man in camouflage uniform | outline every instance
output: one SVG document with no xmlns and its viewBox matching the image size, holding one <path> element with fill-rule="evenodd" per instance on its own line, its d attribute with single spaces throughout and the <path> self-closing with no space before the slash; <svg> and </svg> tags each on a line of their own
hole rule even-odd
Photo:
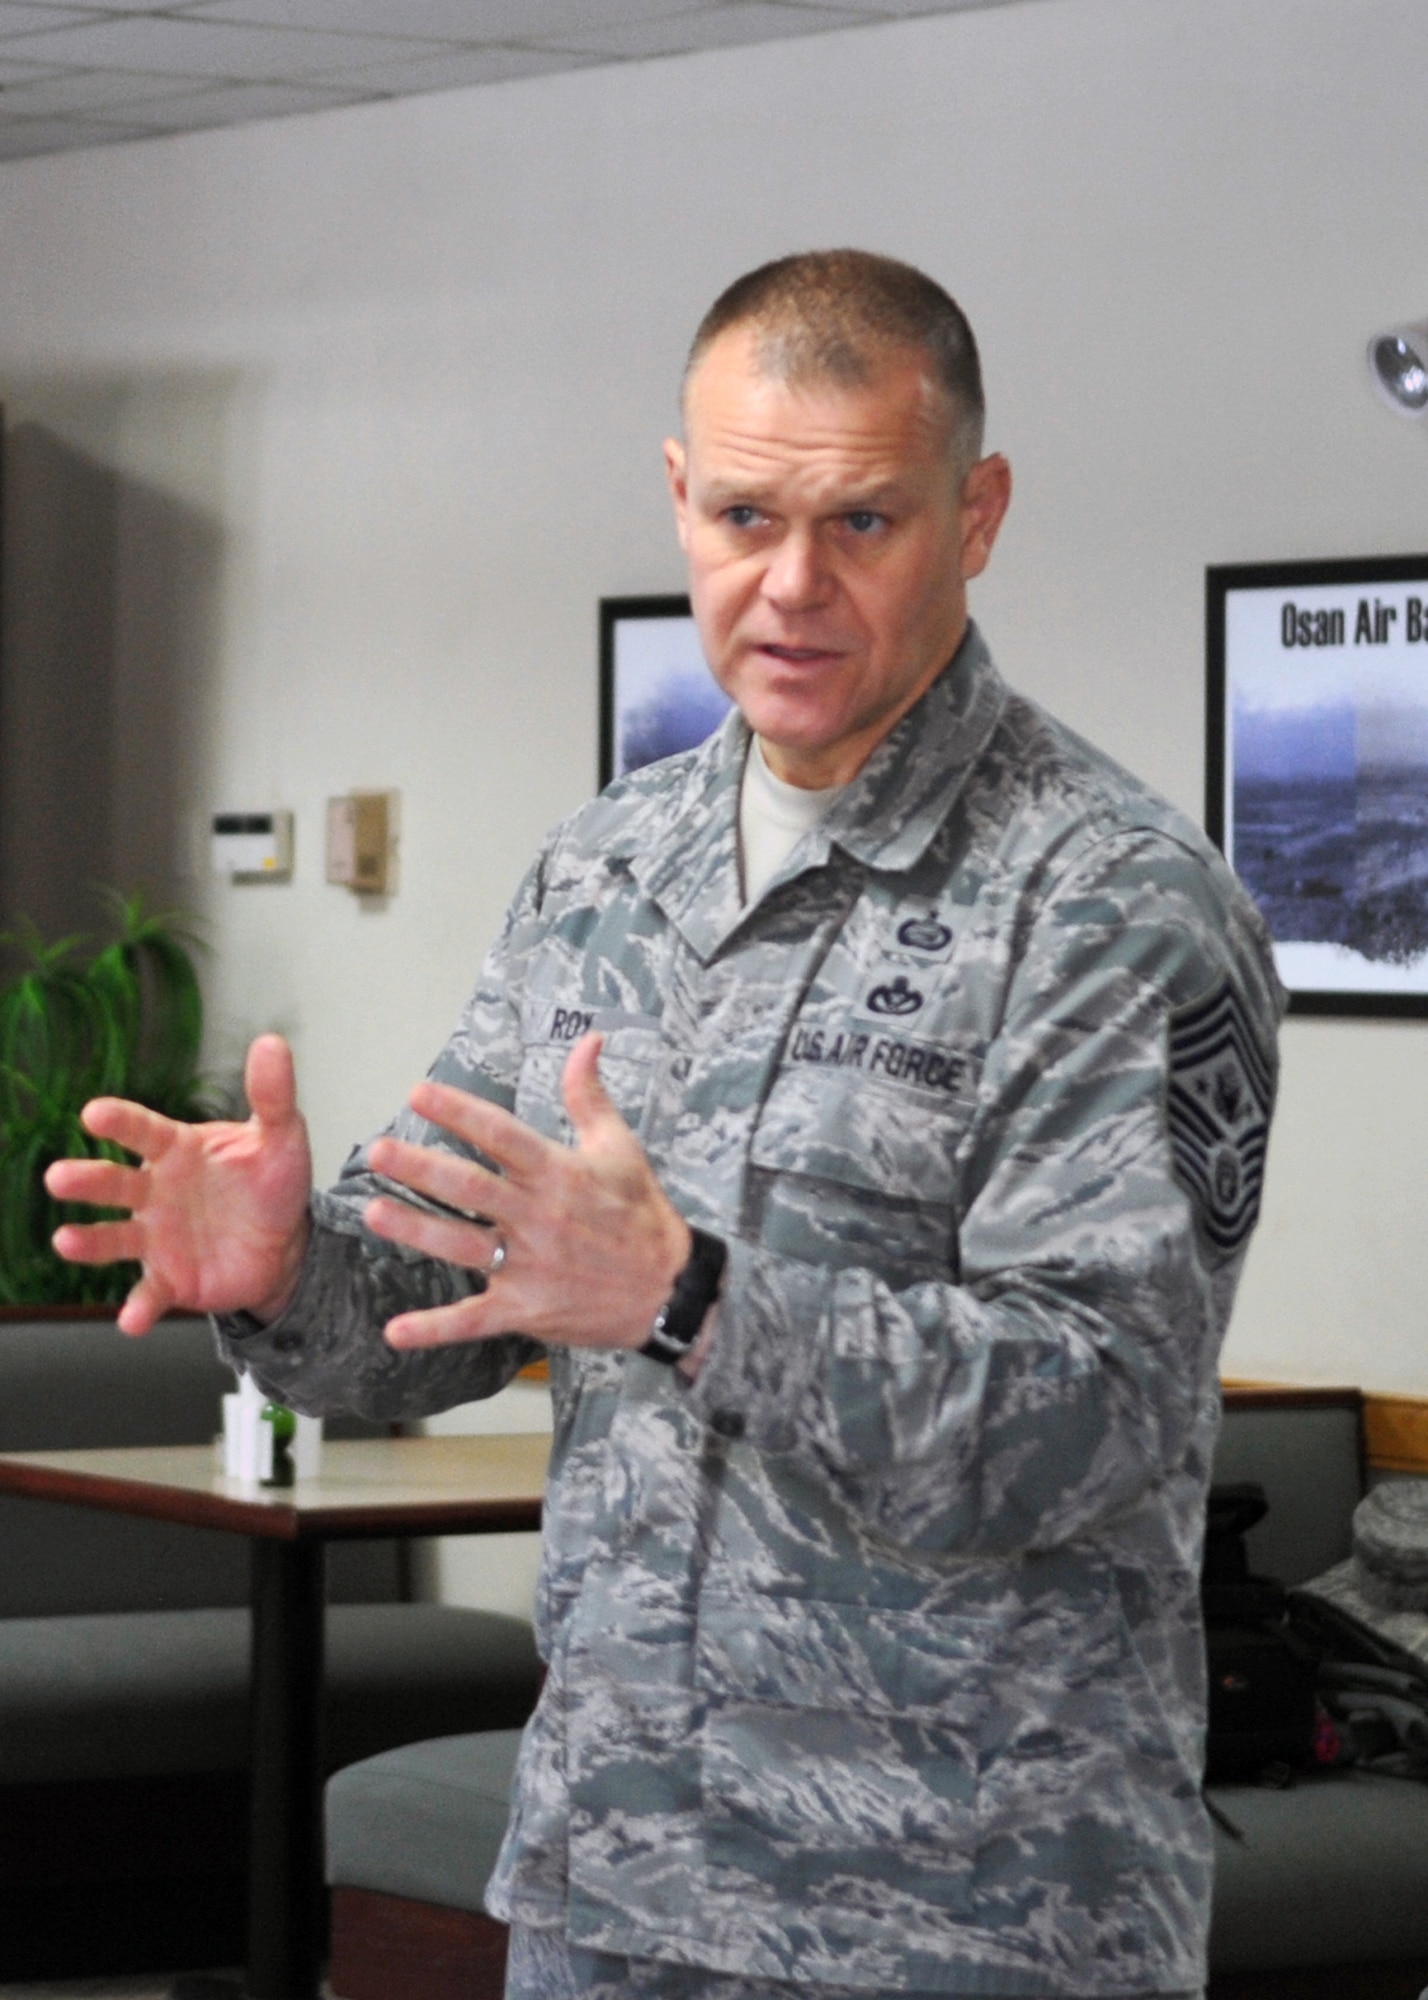
<svg viewBox="0 0 1428 2000">
<path fill-rule="evenodd" d="M 55 1191 L 132 1208 L 132 1221 L 61 1232 L 67 1254 L 144 1258 L 122 1324 L 137 1332 L 173 1299 L 218 1311 L 228 1354 L 288 1403 L 406 1417 L 493 1392 L 543 1346 L 551 1361 L 555 1424 L 538 1621 L 549 1677 L 523 1747 L 510 1828 L 488 1901 L 514 1927 L 509 1993 L 534 1996 L 1187 1995 L 1203 1981 L 1210 1841 L 1199 1789 L 1204 1693 L 1197 1587 L 1202 1506 L 1217 1418 L 1217 1353 L 1257 1205 L 1273 1088 L 1278 993 L 1262 926 L 1218 856 L 1183 817 L 1003 684 L 965 608 L 965 583 L 984 566 L 1009 496 L 1004 462 L 979 456 L 980 388 L 969 330 L 944 293 L 903 266 L 840 252 L 768 266 L 726 293 L 697 338 L 670 473 L 703 641 L 737 709 L 706 746 L 620 782 L 554 832 L 525 880 L 458 1027 L 407 1110 L 310 1204 L 287 1051 L 266 1037 L 249 1056 L 250 1124 L 187 1131 L 106 1101 L 89 1121 L 144 1156 L 138 1170 L 67 1163 Z M 748 768 L 756 754 L 773 781 L 819 798 L 773 863 L 753 870 Z"/>
</svg>

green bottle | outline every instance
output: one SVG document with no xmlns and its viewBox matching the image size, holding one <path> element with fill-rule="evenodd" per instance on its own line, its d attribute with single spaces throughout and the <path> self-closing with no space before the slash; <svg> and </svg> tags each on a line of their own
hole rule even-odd
<svg viewBox="0 0 1428 2000">
<path fill-rule="evenodd" d="M 281 1405 L 269 1401 L 260 1412 L 260 1420 L 270 1426 L 272 1434 L 272 1448 L 271 1471 L 261 1482 L 264 1486 L 285 1487 L 295 1482 L 295 1468 L 293 1456 L 293 1444 L 296 1434 L 296 1417 L 292 1411 Z"/>
</svg>

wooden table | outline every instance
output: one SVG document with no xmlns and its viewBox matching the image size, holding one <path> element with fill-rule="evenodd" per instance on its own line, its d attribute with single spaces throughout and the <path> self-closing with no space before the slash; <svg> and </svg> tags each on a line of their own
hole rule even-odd
<svg viewBox="0 0 1428 2000">
<path fill-rule="evenodd" d="M 538 1527 L 550 1436 L 536 1433 L 324 1443 L 321 1478 L 281 1490 L 226 1479 L 216 1468 L 212 1445 L 0 1454 L 0 1491 L 243 1534 L 252 1545 L 252 1786 L 246 2000 L 319 2000 L 322 1888 L 320 1721 L 323 1671 L 324 1549 L 328 1540 L 522 1530 Z M 213 1982 L 179 1981 L 174 2000 L 190 2000 L 221 1990 Z"/>
</svg>

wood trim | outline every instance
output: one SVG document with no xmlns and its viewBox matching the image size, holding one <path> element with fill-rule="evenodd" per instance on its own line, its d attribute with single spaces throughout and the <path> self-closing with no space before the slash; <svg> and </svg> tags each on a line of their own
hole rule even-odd
<svg viewBox="0 0 1428 2000">
<path fill-rule="evenodd" d="M 1333 1407 L 1360 1407 L 1366 1460 L 1370 1469 L 1428 1476 L 1428 1397 L 1404 1396 L 1346 1388 L 1273 1384 L 1228 1378 L 1221 1384 L 1225 1409 Z"/>
<path fill-rule="evenodd" d="M 332 1952 L 327 1989 L 339 2000 L 502 2000 L 507 1950 L 507 1927 L 486 1915 L 347 1886 L 332 1889 Z"/>
<path fill-rule="evenodd" d="M 1347 1408 L 1360 1411 L 1364 1400 L 1361 1390 L 1347 1386 L 1273 1384 L 1227 1379 L 1222 1384 L 1223 1406 L 1227 1409 Z"/>
<path fill-rule="evenodd" d="M 1365 1398 L 1365 1433 L 1369 1463 L 1376 1469 L 1428 1475 L 1428 1398 L 1387 1395 L 1368 1393 Z"/>
</svg>

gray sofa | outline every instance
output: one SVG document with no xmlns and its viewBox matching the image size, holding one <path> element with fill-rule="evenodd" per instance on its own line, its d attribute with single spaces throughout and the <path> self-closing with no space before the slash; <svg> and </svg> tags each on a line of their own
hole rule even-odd
<svg viewBox="0 0 1428 2000">
<path fill-rule="evenodd" d="M 1216 1827 L 1216 1885 L 1211 1936 L 1212 2000 L 1415 2000 L 1428 1982 L 1428 1785 L 1349 1769 L 1304 1776 L 1283 1792 L 1250 1785 L 1216 1786 L 1210 1795 L 1243 1837 L 1238 1841 Z M 1255 1480 L 1266 1489 L 1270 1513 L 1248 1538 L 1251 1567 L 1293 1586 L 1316 1578 L 1351 1554 L 1351 1518 L 1365 1487 L 1361 1401 L 1355 1390 L 1227 1390 L 1226 1419 L 1214 1470 L 1217 1481 Z"/>
<path fill-rule="evenodd" d="M 1247 1785 L 1216 1787 L 1212 1797 L 1242 1838 L 1217 1827 L 1210 2000 L 1414 2000 L 1428 1983 L 1428 1785 L 1352 1771 L 1302 1777 L 1286 1791 Z M 502 1928 L 481 1913 L 481 1896 L 506 1820 L 506 1798 L 519 1736 L 512 1731 L 411 1746 L 337 1773 L 327 1790 L 328 1878 L 333 1888 L 332 1992 L 343 2000 L 500 2000 Z M 1361 1398 L 1354 1390 L 1229 1390 L 1215 1473 L 1217 1481 L 1256 1480 L 1266 1488 L 1271 1511 L 1249 1539 L 1253 1567 L 1295 1585 L 1318 1575 L 1350 1553 L 1350 1517 L 1364 1489 Z"/>
<path fill-rule="evenodd" d="M 326 1798 L 327 1874 L 332 1896 L 332 1950 L 328 1987 L 335 2000 L 502 2000 L 506 1953 L 506 1927 L 484 1913 L 481 1900 L 505 1830 L 520 1731 L 508 1730 L 434 1740 L 386 1753 L 338 1772 L 328 1782 Z"/>
<path fill-rule="evenodd" d="M 234 1962 L 242 1958 L 248 1742 L 248 1542 L 239 1536 L 20 1498 L 0 1497 L 0 1981 Z M 418 1738 L 520 1724 L 535 1701 L 539 1672 L 529 1625 L 513 1618 L 410 1601 L 407 1544 L 334 1543 L 328 1557 L 326 1764 L 329 1770 Z M 0 1320 L 0 1451 L 208 1441 L 232 1375 L 217 1362 L 205 1321 L 167 1321 L 142 1341 L 125 1341 L 106 1318 Z M 336 1434 L 372 1434 L 373 1426 L 331 1425 Z"/>
</svg>

